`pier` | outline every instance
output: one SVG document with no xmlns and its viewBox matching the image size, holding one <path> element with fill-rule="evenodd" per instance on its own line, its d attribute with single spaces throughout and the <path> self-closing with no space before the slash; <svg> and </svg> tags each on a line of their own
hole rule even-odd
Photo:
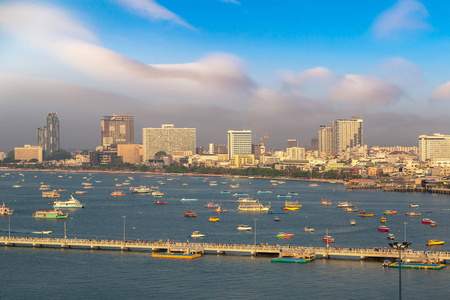
<svg viewBox="0 0 450 300">
<path fill-rule="evenodd" d="M 399 255 L 398 251 L 394 249 L 382 248 L 346 248 L 324 247 L 311 247 L 284 245 L 286 246 L 262 244 L 257 245 L 239 244 L 200 243 L 165 241 L 144 241 L 138 240 L 130 241 L 116 240 L 82 239 L 53 238 L 33 237 L 14 237 L 0 236 L 0 245 L 12 247 L 17 246 L 63 248 L 78 249 L 107 250 L 126 250 L 194 254 L 213 254 L 256 255 L 278 256 L 280 253 L 311 254 L 326 259 L 347 259 L 351 260 L 380 259 L 397 259 Z M 438 251 L 416 251 L 408 249 L 402 253 L 402 257 L 412 260 L 430 260 L 442 263 L 450 260 L 450 253 Z"/>
</svg>

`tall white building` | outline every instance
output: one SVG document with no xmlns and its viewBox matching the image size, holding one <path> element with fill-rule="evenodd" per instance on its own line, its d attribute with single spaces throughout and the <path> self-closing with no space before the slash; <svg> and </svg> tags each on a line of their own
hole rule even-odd
<svg viewBox="0 0 450 300">
<path fill-rule="evenodd" d="M 153 159 L 155 154 L 160 151 L 164 151 L 168 155 L 175 151 L 188 151 L 195 155 L 196 147 L 196 128 L 175 128 L 173 124 L 162 124 L 161 128 L 143 128 L 143 161 L 146 162 L 150 159 Z"/>
<path fill-rule="evenodd" d="M 305 148 L 301 147 L 291 147 L 286 149 L 286 158 L 289 159 L 298 160 L 305 159 Z"/>
<path fill-rule="evenodd" d="M 228 133 L 228 158 L 231 159 L 237 154 L 252 154 L 252 141 L 251 130 L 230 130 L 226 133 Z"/>
<path fill-rule="evenodd" d="M 332 152 L 337 154 L 349 148 L 359 147 L 363 146 L 363 120 L 359 117 L 354 116 L 349 120 L 339 119 L 333 122 L 333 147 Z"/>
<path fill-rule="evenodd" d="M 333 128 L 329 126 L 323 125 L 321 125 L 319 130 L 318 133 L 318 140 L 319 144 L 318 146 L 319 156 L 322 157 L 322 156 L 332 154 L 333 138 Z"/>
<path fill-rule="evenodd" d="M 418 137 L 419 143 L 419 157 L 420 161 L 425 161 L 428 159 L 450 159 L 450 135 L 445 135 L 438 133 L 431 135 L 422 135 Z"/>
</svg>

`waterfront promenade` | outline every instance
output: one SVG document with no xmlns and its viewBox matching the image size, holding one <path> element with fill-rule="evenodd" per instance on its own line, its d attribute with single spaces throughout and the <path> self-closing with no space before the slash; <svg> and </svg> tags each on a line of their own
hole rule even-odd
<svg viewBox="0 0 450 300">
<path fill-rule="evenodd" d="M 141 251 L 191 253 L 214 254 L 255 255 L 267 255 L 276 256 L 282 253 L 305 254 L 314 254 L 323 258 L 333 258 L 354 260 L 365 259 L 397 259 L 400 255 L 396 250 L 387 248 L 336 248 L 331 246 L 327 247 L 309 247 L 285 245 L 286 246 L 262 244 L 257 245 L 239 244 L 199 243 L 165 241 L 143 241 L 137 240 L 133 241 L 113 240 L 81 239 L 52 238 L 34 237 L 14 237 L 0 236 L 0 245 L 5 246 L 58 247 L 64 248 L 79 249 L 116 250 L 130 250 Z M 412 260 L 431 260 L 441 262 L 445 262 L 450 260 L 450 253 L 441 251 L 416 251 L 409 249 L 402 254 L 402 257 Z"/>
</svg>

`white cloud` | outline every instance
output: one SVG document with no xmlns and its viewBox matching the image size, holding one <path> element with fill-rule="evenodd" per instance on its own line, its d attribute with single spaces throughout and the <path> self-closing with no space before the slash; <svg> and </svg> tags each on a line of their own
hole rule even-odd
<svg viewBox="0 0 450 300">
<path fill-rule="evenodd" d="M 164 7 L 160 5 L 154 0 L 115 0 L 119 3 L 129 8 L 134 10 L 138 13 L 153 20 L 160 19 L 169 21 L 174 23 L 188 28 L 193 29 L 193 27 L 176 14 L 172 12 Z"/>
<path fill-rule="evenodd" d="M 431 100 L 434 101 L 450 101 L 450 81 L 437 87 L 432 93 Z"/>
<path fill-rule="evenodd" d="M 426 8 L 422 3 L 416 0 L 400 0 L 395 4 L 383 12 L 376 18 L 372 27 L 374 35 L 378 38 L 388 38 L 397 37 L 398 35 L 403 33 L 421 30 L 430 30 L 431 26 L 426 19 L 430 16 Z"/>
<path fill-rule="evenodd" d="M 285 89 L 304 89 L 307 85 L 316 84 L 329 84 L 338 79 L 339 76 L 333 73 L 329 69 L 322 67 L 315 67 L 317 68 L 308 69 L 297 74 L 289 71 L 282 71 L 282 84 Z"/>
<path fill-rule="evenodd" d="M 420 85 L 423 81 L 423 73 L 421 68 L 417 65 L 401 57 L 393 57 L 383 61 L 378 71 L 379 76 L 396 85 L 403 87 L 416 87 Z"/>
</svg>

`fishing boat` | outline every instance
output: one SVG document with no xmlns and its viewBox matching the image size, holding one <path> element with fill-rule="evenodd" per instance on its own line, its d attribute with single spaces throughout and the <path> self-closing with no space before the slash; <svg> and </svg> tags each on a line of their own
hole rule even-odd
<svg viewBox="0 0 450 300">
<path fill-rule="evenodd" d="M 405 214 L 408 216 L 420 216 L 421 214 L 422 213 L 418 213 L 414 211 L 413 212 L 409 212 Z"/>
<path fill-rule="evenodd" d="M 71 198 L 67 201 L 55 201 L 53 207 L 56 208 L 84 208 L 85 206 L 85 204 L 81 204 L 79 200 L 75 199 L 71 194 Z"/>
<path fill-rule="evenodd" d="M 304 227 L 304 231 L 307 232 L 314 232 L 314 228 L 310 227 Z"/>
<path fill-rule="evenodd" d="M 321 201 L 321 205 L 332 205 L 332 201 L 331 200 L 323 199 Z"/>
<path fill-rule="evenodd" d="M 255 203 L 241 203 L 238 207 L 238 211 L 241 212 L 267 212 L 270 208 L 270 202 L 268 206 L 263 206 L 261 203 L 257 202 Z"/>
<path fill-rule="evenodd" d="M 205 235 L 206 234 L 202 234 L 198 231 L 194 231 L 190 236 L 194 238 L 204 237 Z"/>
<path fill-rule="evenodd" d="M 389 228 L 386 226 L 382 225 L 378 227 L 378 231 L 385 232 L 389 232 Z"/>
<path fill-rule="evenodd" d="M 85 194 L 88 192 L 86 191 L 76 191 L 75 194 Z"/>
<path fill-rule="evenodd" d="M 299 204 L 298 201 L 285 201 L 284 209 L 285 208 L 296 208 L 298 209 L 302 207 L 302 204 Z"/>
<path fill-rule="evenodd" d="M 277 195 L 277 198 L 290 198 L 293 196 L 289 195 L 285 194 L 286 195 Z"/>
<path fill-rule="evenodd" d="M 132 194 L 150 194 L 152 191 L 152 189 L 146 186 L 141 186 L 137 187 L 130 187 L 130 190 Z"/>
<path fill-rule="evenodd" d="M 219 193 L 224 194 L 230 194 L 230 191 L 222 191 Z"/>
<path fill-rule="evenodd" d="M 42 197 L 45 198 L 58 198 L 60 197 L 60 193 L 56 190 L 52 190 L 54 191 L 43 191 L 42 193 Z"/>
<path fill-rule="evenodd" d="M 423 218 L 425 219 L 421 219 L 421 222 L 424 224 L 431 224 L 432 220 L 428 218 Z"/>
<path fill-rule="evenodd" d="M 229 184 L 230 188 L 239 188 L 240 184 L 234 184 L 236 185 L 230 184 L 230 186 Z"/>
<path fill-rule="evenodd" d="M 243 197 L 241 198 L 240 198 L 236 201 L 239 203 L 257 203 L 258 201 L 259 200 L 255 199 L 248 197 Z"/>
<path fill-rule="evenodd" d="M 251 231 L 252 229 L 253 228 L 247 225 L 238 225 L 237 230 L 242 231 Z"/>
<path fill-rule="evenodd" d="M 168 202 L 163 202 L 159 200 L 157 200 L 156 199 L 155 204 L 164 205 L 168 204 L 166 203 Z"/>
<path fill-rule="evenodd" d="M 387 239 L 392 240 L 396 239 L 395 238 L 394 234 L 390 233 L 387 235 Z"/>
<path fill-rule="evenodd" d="M 337 208 L 345 208 L 352 207 L 356 207 L 356 205 L 349 203 L 346 201 L 344 202 L 339 202 L 339 205 L 338 203 Z"/>
<path fill-rule="evenodd" d="M 355 207 L 348 207 L 343 210 L 346 212 L 356 212 L 359 210 Z"/>
<path fill-rule="evenodd" d="M 334 238 L 331 236 L 327 235 L 323 237 L 322 240 L 323 242 L 334 243 Z"/>
<path fill-rule="evenodd" d="M 365 210 L 361 212 L 360 211 L 359 216 L 364 217 L 372 217 L 374 216 L 373 212 L 372 214 L 368 213 L 365 212 Z"/>
<path fill-rule="evenodd" d="M 0 207 L 0 215 L 12 215 L 13 211 L 14 210 L 9 209 L 8 206 L 7 207 L 3 201 L 3 205 L 1 206 Z"/>
<path fill-rule="evenodd" d="M 206 208 L 216 208 L 220 206 L 220 204 L 212 202 L 210 202 L 206 204 L 205 207 Z"/>
<path fill-rule="evenodd" d="M 199 200 L 195 198 L 194 198 L 183 198 L 179 201 L 184 202 L 194 202 Z"/>
<path fill-rule="evenodd" d="M 213 216 L 211 216 L 208 220 L 211 222 L 219 222 L 220 218 Z"/>
<path fill-rule="evenodd" d="M 433 246 L 442 245 L 446 242 L 445 241 L 435 240 L 430 240 L 425 244 L 428 246 Z"/>
<path fill-rule="evenodd" d="M 33 214 L 33 218 L 38 219 L 65 219 L 70 214 L 66 213 L 62 213 L 62 211 L 57 209 L 53 209 L 55 210 L 40 210 Z"/>
<path fill-rule="evenodd" d="M 410 208 L 419 208 L 419 205 L 417 204 L 410 204 Z"/>
<path fill-rule="evenodd" d="M 380 220 L 381 223 L 385 224 L 386 222 L 386 218 L 384 217 L 383 216 Z"/>
<path fill-rule="evenodd" d="M 214 209 L 213 212 L 220 213 L 228 212 L 227 211 L 227 209 L 221 207 L 223 206 L 220 205 Z"/>
<path fill-rule="evenodd" d="M 291 238 L 295 235 L 294 234 L 290 234 L 282 232 L 279 232 L 276 236 L 276 238 Z"/>
<path fill-rule="evenodd" d="M 350 220 L 350 224 L 351 226 L 355 226 L 356 225 L 356 221 L 354 220 Z"/>
<path fill-rule="evenodd" d="M 113 192 L 109 195 L 114 196 L 125 196 L 125 193 L 121 192 L 123 191 L 117 190 Z"/>
<path fill-rule="evenodd" d="M 196 212 L 191 211 L 193 210 L 189 211 L 188 208 L 186 208 L 186 211 L 184 215 L 186 217 L 197 217 L 197 216 Z"/>
<path fill-rule="evenodd" d="M 397 211 L 387 210 L 384 212 L 384 215 L 392 215 L 397 214 Z"/>
<path fill-rule="evenodd" d="M 430 226 L 432 227 L 436 227 L 437 225 L 438 224 L 434 221 L 431 221 Z"/>
<path fill-rule="evenodd" d="M 152 192 L 152 196 L 153 196 L 157 198 L 161 198 L 164 194 L 163 192 L 155 191 Z"/>
<path fill-rule="evenodd" d="M 249 195 L 246 193 L 236 193 L 232 195 L 234 196 L 232 197 L 246 197 Z"/>
<path fill-rule="evenodd" d="M 273 192 L 269 191 L 266 191 L 260 190 L 256 193 L 261 194 L 270 194 Z"/>
</svg>

